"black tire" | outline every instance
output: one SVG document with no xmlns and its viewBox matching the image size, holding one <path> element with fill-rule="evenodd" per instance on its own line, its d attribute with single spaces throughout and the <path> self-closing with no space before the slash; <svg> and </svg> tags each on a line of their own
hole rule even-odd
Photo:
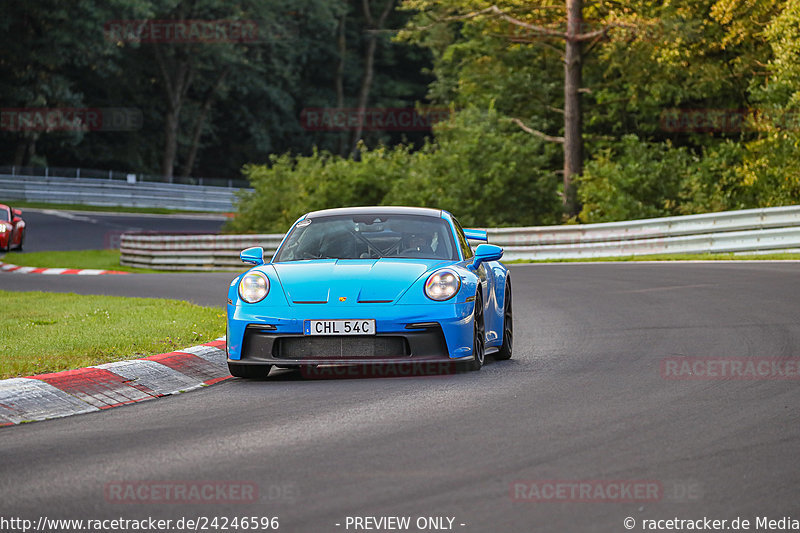
<svg viewBox="0 0 800 533">
<path fill-rule="evenodd" d="M 228 363 L 229 372 L 235 377 L 254 379 L 263 378 L 267 377 L 271 368 L 271 365 L 247 365 L 231 363 Z"/>
<path fill-rule="evenodd" d="M 465 364 L 465 369 L 469 371 L 479 371 L 483 366 L 485 358 L 485 330 L 482 299 L 480 292 L 477 292 L 475 299 L 475 308 L 473 322 L 473 348 L 474 358 Z"/>
<path fill-rule="evenodd" d="M 506 282 L 504 301 L 503 328 L 503 342 L 498 352 L 495 353 L 495 360 L 507 360 L 512 357 L 513 349 L 513 319 L 512 296 L 510 280 Z"/>
</svg>

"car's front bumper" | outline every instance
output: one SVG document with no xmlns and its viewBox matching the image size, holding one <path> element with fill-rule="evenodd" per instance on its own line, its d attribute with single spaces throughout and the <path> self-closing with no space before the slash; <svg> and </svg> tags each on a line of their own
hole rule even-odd
<svg viewBox="0 0 800 533">
<path fill-rule="evenodd" d="M 276 308 L 260 308 L 256 306 L 228 305 L 228 361 L 232 363 L 288 366 L 334 364 L 387 364 L 453 361 L 472 358 L 473 338 L 472 316 L 474 309 L 474 302 L 419 305 L 377 305 L 337 306 L 314 304 Z M 303 321 L 310 319 L 363 319 L 374 318 L 376 322 L 376 334 L 367 336 L 308 336 L 303 334 Z"/>
</svg>

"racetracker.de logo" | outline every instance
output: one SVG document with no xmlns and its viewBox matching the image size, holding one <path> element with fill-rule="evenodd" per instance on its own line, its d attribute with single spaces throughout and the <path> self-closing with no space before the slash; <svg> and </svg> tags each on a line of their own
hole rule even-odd
<svg viewBox="0 0 800 533">
<path fill-rule="evenodd" d="M 412 108 L 306 108 L 301 111 L 300 125 L 307 131 L 354 131 L 360 127 L 363 131 L 428 131 L 434 124 L 448 119 L 450 115 L 449 109 L 430 109 L 424 110 Z"/>
<path fill-rule="evenodd" d="M 105 500 L 110 503 L 121 504 L 214 504 L 253 503 L 258 501 L 259 493 L 258 487 L 254 482 L 244 481 L 114 481 L 106 484 L 104 488 Z"/>
<path fill-rule="evenodd" d="M 660 360 L 660 371 L 662 379 L 679 380 L 800 380 L 800 357 L 786 358 L 746 357 L 671 357 Z"/>
<path fill-rule="evenodd" d="M 762 128 L 773 126 L 783 130 L 796 131 L 800 130 L 800 114 L 793 112 L 777 112 L 761 109 L 667 109 L 661 112 L 660 121 L 660 127 L 663 131 L 672 132 L 686 132 L 703 133 L 712 132 L 729 133 L 747 131 L 757 131 Z"/>
<path fill-rule="evenodd" d="M 38 132 L 65 131 L 134 131 L 141 129 L 143 121 L 143 116 L 141 110 L 134 108 L 0 108 L 0 131 L 34 131 Z"/>
<path fill-rule="evenodd" d="M 664 494 L 662 483 L 654 480 L 534 480 L 532 481 L 515 481 L 510 485 L 511 499 L 516 502 L 555 503 L 571 502 L 586 503 L 621 503 L 644 502 L 657 502 L 661 500 Z"/>
<path fill-rule="evenodd" d="M 446 361 L 434 362 L 383 364 L 376 364 L 360 365 L 356 364 L 342 365 L 326 365 L 314 366 L 305 365 L 301 366 L 301 374 L 304 378 L 325 380 L 336 379 L 362 379 L 385 378 L 434 377 L 449 376 L 458 373 L 460 369 L 457 363 Z"/>
<path fill-rule="evenodd" d="M 223 19 L 219 20 L 114 20 L 104 23 L 104 35 L 107 40 L 113 42 L 161 43 L 231 43 L 254 42 L 258 40 L 258 23 L 252 20 L 232 20 Z"/>
</svg>

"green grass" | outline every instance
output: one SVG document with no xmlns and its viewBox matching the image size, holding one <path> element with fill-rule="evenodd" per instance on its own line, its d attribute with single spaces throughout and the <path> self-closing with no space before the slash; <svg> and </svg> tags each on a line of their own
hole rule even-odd
<svg viewBox="0 0 800 533">
<path fill-rule="evenodd" d="M 39 209 L 70 210 L 100 212 L 133 213 L 158 214 L 209 214 L 209 211 L 195 211 L 160 208 L 133 207 L 113 206 L 97 206 L 78 204 L 35 202 L 16 200 L 7 201 L 0 198 L 0 203 L 6 204 L 18 209 L 33 208 Z M 223 215 L 223 213 L 211 213 L 217 215 Z"/>
<path fill-rule="evenodd" d="M 3 309 L 0 319 L 0 378 L 17 377 L 83 367 L 120 360 L 139 358 L 177 350 L 213 340 L 225 334 L 224 310 L 200 306 L 176 300 L 30 292 L 16 292 L 0 291 L 0 305 Z"/>
<path fill-rule="evenodd" d="M 646 261 L 698 261 L 723 260 L 800 260 L 800 253 L 783 253 L 777 252 L 766 254 L 756 254 L 738 255 L 731 253 L 707 254 L 658 254 L 642 256 L 609 257 L 599 258 L 560 259 L 542 260 L 520 260 L 504 261 L 504 263 L 542 263 L 565 262 L 623 262 Z"/>
<path fill-rule="evenodd" d="M 47 268 L 99 269 L 141 273 L 158 272 L 154 270 L 123 266 L 120 265 L 120 250 L 84 250 L 78 251 L 18 252 L 10 252 L 2 258 L 2 262 L 23 266 L 29 266 Z"/>
</svg>

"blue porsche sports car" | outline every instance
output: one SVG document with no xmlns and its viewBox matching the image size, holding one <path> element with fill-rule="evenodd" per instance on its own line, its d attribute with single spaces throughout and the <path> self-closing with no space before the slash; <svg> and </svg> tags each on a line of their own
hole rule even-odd
<svg viewBox="0 0 800 533">
<path fill-rule="evenodd" d="M 357 365 L 446 362 L 472 370 L 480 370 L 488 353 L 499 359 L 511 358 L 513 345 L 511 282 L 507 268 L 499 262 L 504 250 L 497 246 L 482 243 L 473 251 L 467 239 L 487 241 L 486 231 L 464 230 L 449 212 L 434 209 L 402 207 L 357 207 L 318 211 L 304 215 L 290 228 L 270 262 L 265 262 L 261 246 L 241 251 L 241 260 L 255 266 L 231 282 L 227 303 L 227 351 L 230 374 L 240 377 L 265 377 L 273 365 L 280 367 L 353 364 Z"/>
</svg>

